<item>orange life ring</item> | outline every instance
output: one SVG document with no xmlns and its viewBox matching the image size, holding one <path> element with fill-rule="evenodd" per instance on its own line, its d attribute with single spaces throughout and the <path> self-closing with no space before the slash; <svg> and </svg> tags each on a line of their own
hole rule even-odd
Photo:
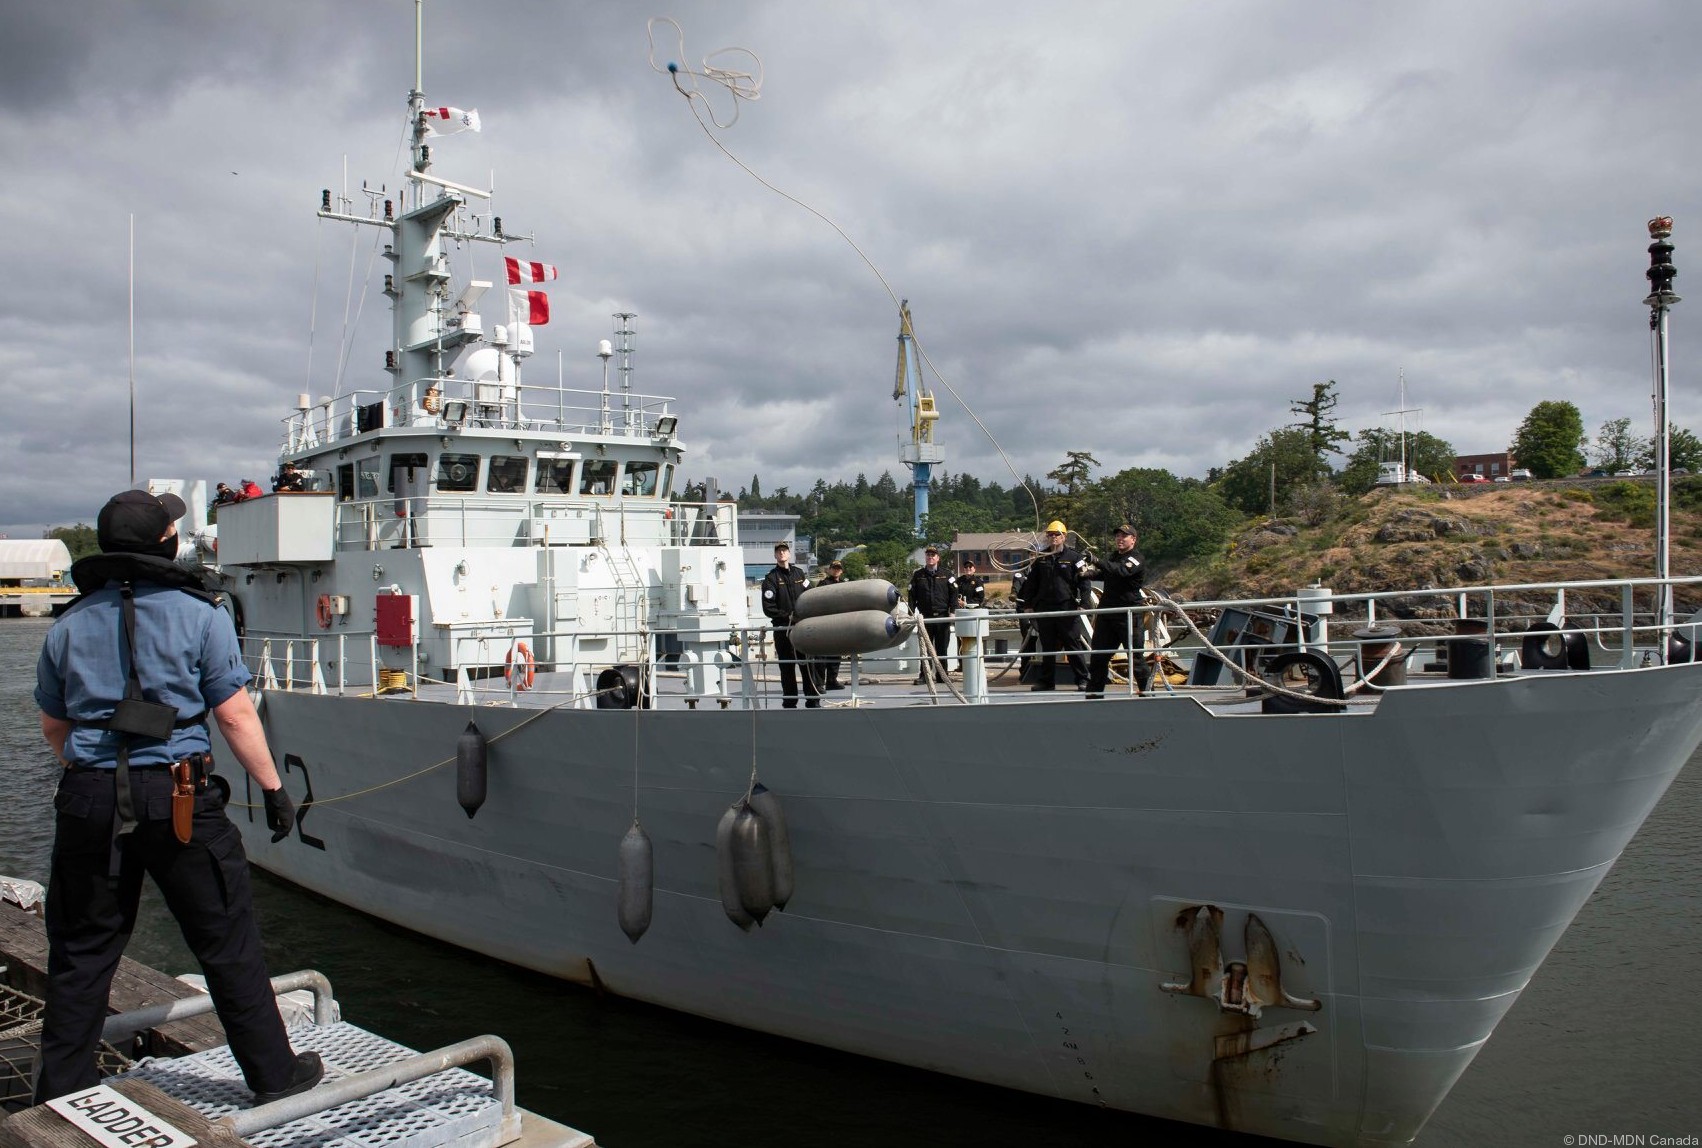
<svg viewBox="0 0 1702 1148">
<path fill-rule="evenodd" d="M 327 594 L 318 595 L 316 606 L 316 618 L 320 629 L 329 629 L 332 625 L 334 616 L 332 608 L 331 596 Z"/>
<path fill-rule="evenodd" d="M 505 681 L 517 691 L 531 690 L 535 682 L 535 659 L 526 642 L 519 642 L 515 648 L 510 650 L 505 661 Z M 517 651 L 519 656 L 519 668 L 516 670 L 515 657 Z"/>
</svg>

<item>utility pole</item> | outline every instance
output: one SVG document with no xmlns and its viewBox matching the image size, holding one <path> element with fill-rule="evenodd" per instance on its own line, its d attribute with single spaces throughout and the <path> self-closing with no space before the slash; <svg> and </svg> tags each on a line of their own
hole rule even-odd
<svg viewBox="0 0 1702 1148">
<path fill-rule="evenodd" d="M 1673 616 L 1672 588 L 1666 581 L 1669 576 L 1670 516 L 1670 442 L 1667 404 L 1668 382 L 1668 314 L 1671 306 L 1682 300 L 1671 290 L 1676 271 L 1671 259 L 1674 248 L 1669 240 L 1673 227 L 1673 218 L 1662 216 L 1648 221 L 1650 266 L 1646 274 L 1652 289 L 1643 302 L 1651 308 L 1650 327 L 1653 344 L 1653 404 L 1656 423 L 1654 441 L 1657 475 L 1657 523 L 1656 574 L 1659 581 L 1656 613 L 1664 652 Z"/>
</svg>

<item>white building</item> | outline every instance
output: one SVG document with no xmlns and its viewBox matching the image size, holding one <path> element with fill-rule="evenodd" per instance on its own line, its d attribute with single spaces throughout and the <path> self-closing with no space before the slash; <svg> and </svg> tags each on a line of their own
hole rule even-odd
<svg viewBox="0 0 1702 1148">
<path fill-rule="evenodd" d="M 44 539 L 0 540 L 0 585 L 38 585 L 62 581 L 72 563 L 70 553 L 64 542 L 57 538 Z"/>
</svg>

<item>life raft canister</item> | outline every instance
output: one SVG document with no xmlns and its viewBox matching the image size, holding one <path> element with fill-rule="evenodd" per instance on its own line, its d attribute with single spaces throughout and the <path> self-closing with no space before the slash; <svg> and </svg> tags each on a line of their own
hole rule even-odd
<svg viewBox="0 0 1702 1148">
<path fill-rule="evenodd" d="M 316 618 L 319 628 L 324 629 L 331 628 L 334 616 L 330 594 L 322 594 L 317 597 L 316 608 Z"/>
<path fill-rule="evenodd" d="M 522 641 L 510 650 L 505 660 L 505 680 L 514 690 L 523 691 L 531 689 L 535 682 L 535 659 L 528 645 Z"/>
</svg>

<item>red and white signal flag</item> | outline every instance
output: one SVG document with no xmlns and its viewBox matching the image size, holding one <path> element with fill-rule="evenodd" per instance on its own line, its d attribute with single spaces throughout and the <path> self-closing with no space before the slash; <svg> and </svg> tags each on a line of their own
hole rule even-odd
<svg viewBox="0 0 1702 1148">
<path fill-rule="evenodd" d="M 539 283 L 557 280 L 558 275 L 557 267 L 546 263 L 523 261 L 513 257 L 505 257 L 507 280 L 510 285 L 526 283 Z"/>
<path fill-rule="evenodd" d="M 543 325 L 548 323 L 550 315 L 548 293 L 541 291 L 510 291 L 521 320 L 532 325 Z"/>
</svg>

